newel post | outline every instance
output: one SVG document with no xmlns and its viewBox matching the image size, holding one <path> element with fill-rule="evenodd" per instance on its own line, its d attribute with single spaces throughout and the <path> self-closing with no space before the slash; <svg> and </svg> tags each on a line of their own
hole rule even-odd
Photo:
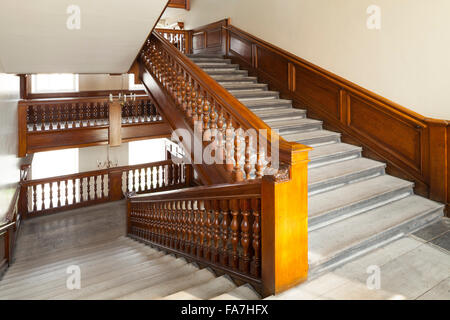
<svg viewBox="0 0 450 320">
<path fill-rule="evenodd" d="M 262 237 L 261 251 L 262 257 L 262 278 L 264 295 L 276 294 L 288 289 L 306 280 L 308 272 L 308 193 L 307 176 L 308 152 L 311 148 L 297 144 L 291 144 L 291 162 L 290 167 L 280 171 L 276 176 L 264 176 L 262 184 L 261 227 Z"/>
<path fill-rule="evenodd" d="M 115 201 L 123 199 L 124 196 L 122 184 L 123 182 L 123 171 L 119 169 L 114 169 L 114 168 L 109 171 L 108 175 L 109 183 L 109 195 L 110 201 Z"/>
<path fill-rule="evenodd" d="M 131 234 L 131 202 L 127 195 L 127 217 L 126 221 L 127 227 L 127 235 L 130 234 Z"/>
</svg>

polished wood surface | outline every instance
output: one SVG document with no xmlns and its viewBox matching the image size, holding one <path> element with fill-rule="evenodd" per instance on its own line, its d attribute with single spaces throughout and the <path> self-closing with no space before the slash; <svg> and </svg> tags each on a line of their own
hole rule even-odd
<svg viewBox="0 0 450 320">
<path fill-rule="evenodd" d="M 178 8 L 183 9 L 190 10 L 190 0 L 170 0 L 168 4 L 168 7 L 173 8 Z"/>
<path fill-rule="evenodd" d="M 231 58 L 233 63 L 238 63 L 252 75 L 257 76 L 260 81 L 269 84 L 269 89 L 281 92 L 281 98 L 292 100 L 294 107 L 306 109 L 309 117 L 323 120 L 326 129 L 342 132 L 342 141 L 363 147 L 364 156 L 387 163 L 387 172 L 392 175 L 415 182 L 415 192 L 436 201 L 447 203 L 447 215 L 450 201 L 448 142 L 448 120 L 429 119 L 357 85 L 231 25 L 222 27 L 226 30 L 227 48 L 215 52 Z"/>
<path fill-rule="evenodd" d="M 25 219 L 48 214 L 122 199 L 126 193 L 149 193 L 186 187 L 191 186 L 192 176 L 187 165 L 182 163 L 178 164 L 169 160 L 159 162 L 130 166 L 125 166 L 42 179 L 22 181 L 21 185 L 22 191 L 22 214 Z"/>
<path fill-rule="evenodd" d="M 122 142 L 121 130 L 122 128 L 122 107 L 120 102 L 116 101 L 109 104 L 109 139 L 108 143 L 111 147 L 120 146 Z"/>
<path fill-rule="evenodd" d="M 229 19 L 225 19 L 217 22 L 196 28 L 190 31 L 192 39 L 191 41 L 192 45 L 192 53 L 197 54 L 202 54 L 222 52 L 226 50 L 226 30 L 223 28 L 229 25 Z"/>
<path fill-rule="evenodd" d="M 107 97 L 98 98 L 77 98 L 22 100 L 18 104 L 19 156 L 22 157 L 30 153 L 68 148 L 84 147 L 109 144 L 110 103 Z M 128 101 L 118 110 L 115 118 L 116 130 L 116 135 L 120 135 L 120 141 L 127 142 L 138 140 L 169 137 L 171 133 L 170 127 L 163 121 L 161 116 L 147 96 L 137 96 L 135 101 Z"/>
</svg>

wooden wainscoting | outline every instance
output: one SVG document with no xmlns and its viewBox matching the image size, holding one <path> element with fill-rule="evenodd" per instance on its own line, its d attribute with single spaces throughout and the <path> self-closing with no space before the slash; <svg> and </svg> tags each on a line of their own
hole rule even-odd
<svg viewBox="0 0 450 320">
<path fill-rule="evenodd" d="M 292 100 L 295 108 L 307 109 L 309 117 L 323 120 L 326 129 L 342 132 L 342 141 L 364 147 L 364 156 L 387 163 L 387 173 L 415 182 L 416 193 L 447 204 L 447 215 L 449 215 L 450 189 L 448 185 L 450 180 L 450 143 L 448 138 L 450 134 L 449 121 L 427 118 L 378 95 L 254 36 L 229 24 L 227 19 L 203 27 L 197 28 L 194 37 L 194 53 L 212 52 L 224 54 L 261 81 L 269 84 L 270 89 L 281 92 L 281 98 Z M 221 33 L 216 30 L 219 25 L 227 32 L 218 40 Z M 223 43 L 227 44 L 225 50 L 219 46 Z M 208 38 L 215 45 L 208 46 Z"/>
<path fill-rule="evenodd" d="M 178 8 L 183 9 L 190 10 L 190 0 L 170 0 L 168 4 L 168 7 L 174 8 Z"/>
<path fill-rule="evenodd" d="M 226 28 L 229 24 L 229 19 L 225 19 L 220 21 L 197 28 L 191 31 L 192 37 L 192 51 L 194 54 L 217 53 L 225 52 L 227 46 L 226 41 L 227 37 L 226 35 L 227 33 Z"/>
</svg>

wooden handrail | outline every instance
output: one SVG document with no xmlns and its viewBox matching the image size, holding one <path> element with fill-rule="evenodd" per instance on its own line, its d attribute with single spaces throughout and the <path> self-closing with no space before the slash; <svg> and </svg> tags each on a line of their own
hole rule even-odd
<svg viewBox="0 0 450 320">
<path fill-rule="evenodd" d="M 274 140 L 278 145 L 279 155 L 279 161 L 289 166 L 298 161 L 302 161 L 307 158 L 307 153 L 311 148 L 300 144 L 286 141 L 275 132 L 266 124 L 193 62 L 180 52 L 158 33 L 154 32 L 147 42 L 141 56 L 148 71 L 158 80 L 185 115 L 186 120 L 193 125 L 199 120 L 202 134 L 211 136 L 211 132 L 219 132 L 218 152 L 224 152 L 226 160 L 226 169 L 233 174 L 233 181 L 249 180 L 254 177 L 260 178 L 271 165 L 271 144 Z M 257 137 L 250 137 L 258 141 L 251 141 L 249 137 L 242 139 L 242 131 L 254 129 Z M 263 156 L 260 145 L 266 145 L 267 149 Z M 256 163 L 252 163 L 250 157 L 256 153 Z M 282 174 L 287 176 L 289 169 L 285 168 Z M 265 130 L 266 136 L 259 134 L 261 130 Z M 245 162 L 241 166 L 242 159 L 245 154 Z M 268 161 L 267 167 L 263 161 Z M 272 169 L 269 174 L 275 174 Z M 232 145 L 234 140 L 234 151 Z M 264 155 L 265 159 L 261 159 Z"/>
<path fill-rule="evenodd" d="M 190 31 L 184 30 L 166 29 L 160 28 L 158 28 L 154 30 L 155 32 L 160 34 L 164 37 L 173 45 L 180 51 L 185 54 L 190 53 L 191 50 L 190 45 L 191 44 L 190 37 Z"/>
</svg>

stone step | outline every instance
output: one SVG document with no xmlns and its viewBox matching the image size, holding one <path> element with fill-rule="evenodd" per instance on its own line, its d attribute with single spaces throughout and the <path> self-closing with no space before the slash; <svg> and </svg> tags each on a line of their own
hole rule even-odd
<svg viewBox="0 0 450 320">
<path fill-rule="evenodd" d="M 237 70 L 239 69 L 239 65 L 235 64 L 221 63 L 207 63 L 201 62 L 203 63 L 196 63 L 197 65 L 198 66 L 204 70 L 219 69 L 224 69 Z"/>
<path fill-rule="evenodd" d="M 336 163 L 323 167 L 316 168 L 308 170 L 308 191 L 310 196 L 316 194 L 329 191 L 348 184 L 378 176 L 383 175 L 385 170 L 386 164 L 365 158 L 358 158 L 350 160 Z"/>
<path fill-rule="evenodd" d="M 82 272 L 82 278 L 83 284 L 88 284 L 87 279 L 94 277 L 99 277 L 96 281 L 100 280 L 102 275 L 108 274 L 108 278 L 113 278 L 125 272 L 133 272 L 159 264 L 168 263 L 173 260 L 159 252 L 147 255 L 143 254 L 136 254 L 131 256 L 102 258 L 87 264 L 69 264 L 52 272 L 36 276 L 27 276 L 21 281 L 16 281 L 6 288 L 2 287 L 0 291 L 0 299 L 7 297 L 11 299 L 15 297 L 23 299 L 29 298 L 40 297 L 47 294 L 56 295 L 58 291 L 62 293 L 67 292 L 66 281 L 68 276 L 65 269 L 70 265 L 75 265 L 79 266 Z"/>
<path fill-rule="evenodd" d="M 310 278 L 314 277 L 341 264 L 386 244 L 406 234 L 413 232 L 437 219 L 442 218 L 444 206 L 419 196 L 413 195 L 386 205 L 329 225 L 323 228 L 308 233 Z"/>
<path fill-rule="evenodd" d="M 362 148 L 348 144 L 342 143 L 334 143 L 326 145 L 315 147 L 309 154 L 310 163 L 308 164 L 308 168 L 310 169 L 322 166 L 325 166 L 334 163 L 352 159 L 361 157 Z"/>
<path fill-rule="evenodd" d="M 189 59 L 197 64 L 200 63 L 231 63 L 231 59 L 219 58 L 214 58 L 208 57 L 210 58 L 203 58 L 193 57 Z"/>
<path fill-rule="evenodd" d="M 239 287 L 229 292 L 215 297 L 210 300 L 259 300 L 262 298 L 261 297 L 250 285 L 246 284 Z"/>
<path fill-rule="evenodd" d="M 256 77 L 252 77 L 241 75 L 212 75 L 210 76 L 220 84 L 227 83 L 254 83 L 258 82 Z"/>
<path fill-rule="evenodd" d="M 280 108 L 272 109 L 263 110 L 265 109 L 253 111 L 256 115 L 260 117 L 263 121 L 279 120 L 300 119 L 304 119 L 306 116 L 306 112 L 305 110 L 295 109 L 288 107 L 284 108 Z"/>
<path fill-rule="evenodd" d="M 94 286 L 106 281 L 117 278 L 129 273 L 138 273 L 142 270 L 145 270 L 159 266 L 163 266 L 176 260 L 173 256 L 164 255 L 161 251 L 160 255 L 153 257 L 148 257 L 146 262 L 134 263 L 131 261 L 127 264 L 117 264 L 119 265 L 111 264 L 106 267 L 99 266 L 86 270 L 82 269 L 82 282 L 81 284 L 82 288 L 88 286 Z M 67 274 L 65 277 L 60 279 L 56 279 L 52 281 L 45 282 L 34 290 L 26 292 L 22 299 L 52 299 L 55 297 L 67 294 L 69 291 L 66 286 Z"/>
<path fill-rule="evenodd" d="M 163 283 L 151 286 L 145 288 L 120 297 L 117 299 L 122 300 L 140 300 L 159 299 L 167 296 L 179 291 L 185 290 L 191 287 L 194 287 L 211 280 L 215 278 L 214 274 L 211 270 L 207 269 L 202 269 L 190 274 L 178 278 L 174 278 Z"/>
<path fill-rule="evenodd" d="M 235 97 L 242 101 L 246 101 L 252 99 L 254 100 L 259 99 L 267 99 L 269 98 L 274 99 L 278 99 L 278 92 L 270 91 L 264 91 L 260 89 L 254 89 L 252 90 L 229 90 L 230 93 Z"/>
<path fill-rule="evenodd" d="M 301 119 L 277 120 L 279 119 L 263 120 L 273 129 L 277 129 L 282 136 L 286 134 L 297 133 L 314 130 L 320 130 L 322 127 L 322 121 L 305 118 Z"/>
<path fill-rule="evenodd" d="M 317 131 L 312 131 L 300 133 L 285 134 L 281 136 L 288 141 L 297 142 L 309 146 L 317 147 L 323 145 L 336 143 L 340 141 L 341 134 L 335 132 L 324 130 L 315 130 Z"/>
<path fill-rule="evenodd" d="M 245 101 L 242 103 L 248 107 L 248 108 L 254 112 L 256 111 L 265 110 L 275 110 L 279 108 L 293 107 L 292 106 L 292 101 L 290 100 L 278 99 L 263 99 L 259 100 L 251 100 Z"/>
<path fill-rule="evenodd" d="M 150 276 L 146 276 L 137 278 L 136 280 L 124 283 L 120 286 L 114 286 L 107 290 L 102 290 L 97 293 L 93 295 L 80 297 L 81 299 L 94 300 L 104 300 L 115 299 L 150 286 L 154 285 L 158 283 L 164 283 L 175 278 L 184 277 L 195 272 L 199 270 L 198 267 L 192 264 L 187 264 L 181 267 L 169 268 L 164 272 L 158 273 L 154 273 Z"/>
<path fill-rule="evenodd" d="M 233 290 L 237 287 L 229 277 L 225 275 L 211 280 L 205 283 L 199 285 L 167 296 L 162 299 L 167 300 L 203 300 L 212 298 L 216 296 L 220 295 Z"/>
<path fill-rule="evenodd" d="M 61 300 L 72 299 L 86 299 L 93 300 L 112 299 L 117 296 L 121 296 L 127 293 L 122 290 L 123 287 L 133 290 L 141 285 L 146 286 L 147 281 L 154 281 L 157 283 L 171 278 L 179 274 L 187 274 L 192 272 L 197 269 L 191 265 L 188 265 L 184 259 L 180 258 L 173 261 L 158 265 L 133 273 L 124 273 L 118 277 L 112 278 L 108 276 L 103 281 L 85 285 L 79 290 L 67 292 L 63 294 L 55 296 L 51 299 Z"/>
<path fill-rule="evenodd" d="M 244 70 L 228 69 L 210 69 L 204 68 L 206 69 L 203 69 L 207 74 L 212 75 L 223 75 L 242 76 L 247 77 L 248 75 L 248 71 Z"/>
<path fill-rule="evenodd" d="M 347 185 L 343 187 L 327 192 L 315 195 L 309 197 L 308 204 L 308 222 L 309 230 L 312 231 L 326 226 L 330 224 L 387 204 L 394 201 L 410 196 L 413 192 L 413 183 L 387 175 L 381 176 Z"/>
<path fill-rule="evenodd" d="M 208 54 L 187 54 L 186 56 L 191 59 L 205 58 L 210 59 L 222 59 L 225 57 L 221 54 L 215 54 L 212 53 Z"/>
<path fill-rule="evenodd" d="M 253 90 L 257 89 L 266 91 L 268 87 L 266 84 L 250 83 L 230 82 L 223 82 L 221 83 L 220 83 L 225 89 L 230 90 Z"/>
</svg>

